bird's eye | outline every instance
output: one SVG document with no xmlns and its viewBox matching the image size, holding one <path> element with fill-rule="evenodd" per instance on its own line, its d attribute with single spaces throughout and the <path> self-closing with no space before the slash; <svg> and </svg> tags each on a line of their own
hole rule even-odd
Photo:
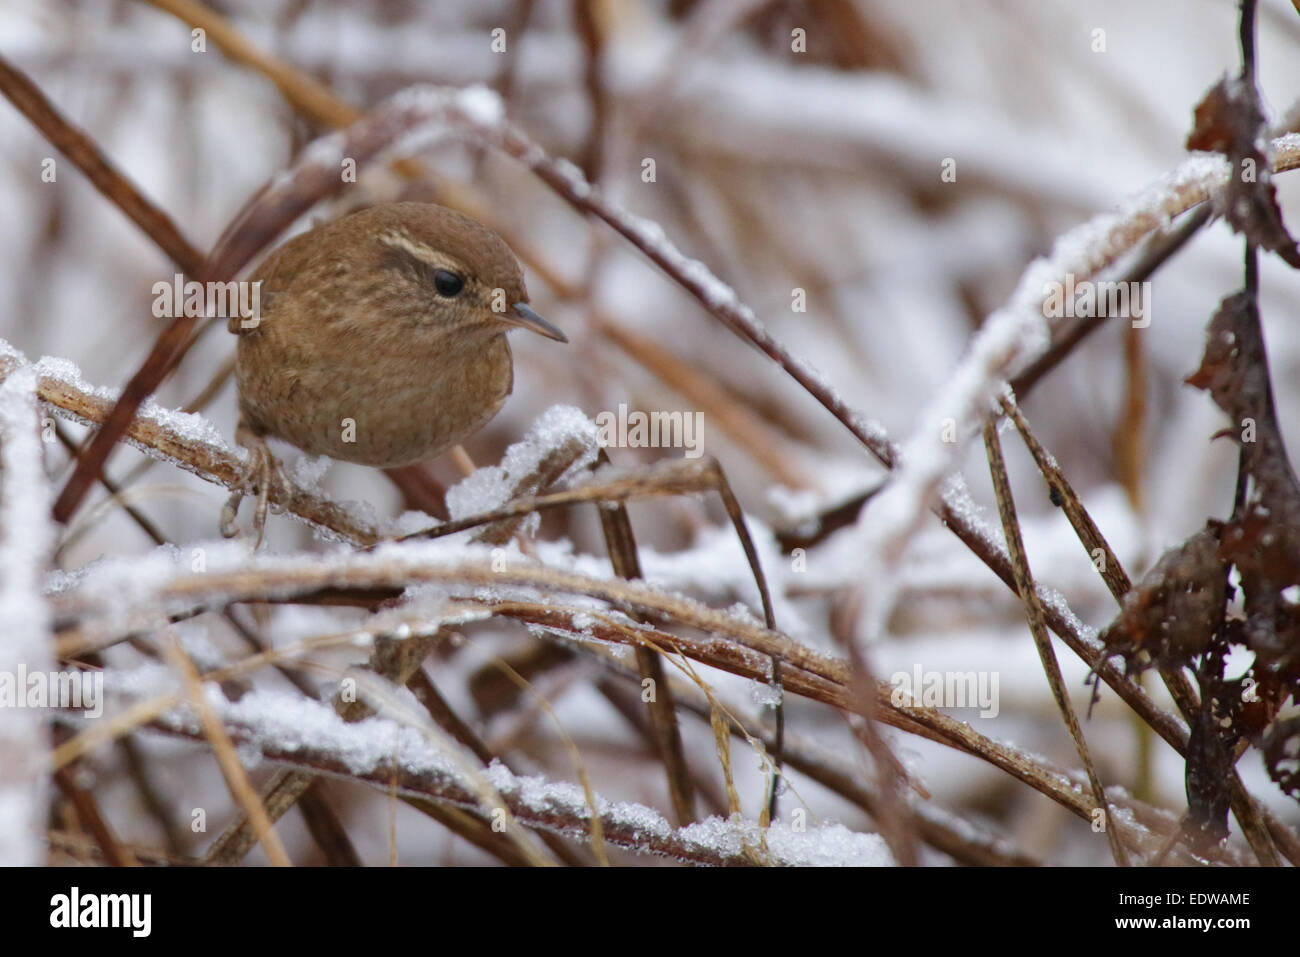
<svg viewBox="0 0 1300 957">
<path fill-rule="evenodd" d="M 456 296 L 464 288 L 464 279 L 455 273 L 444 269 L 436 269 L 433 274 L 434 284 L 439 295 L 449 298 Z"/>
</svg>

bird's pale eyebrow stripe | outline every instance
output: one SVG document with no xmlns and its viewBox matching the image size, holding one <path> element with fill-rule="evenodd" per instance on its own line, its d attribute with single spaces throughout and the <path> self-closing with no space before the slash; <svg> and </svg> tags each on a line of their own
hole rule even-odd
<svg viewBox="0 0 1300 957">
<path fill-rule="evenodd" d="M 379 235 L 380 242 L 397 252 L 405 255 L 420 265 L 434 269 L 446 269 L 468 279 L 467 272 L 464 266 L 456 259 L 421 243 L 417 242 L 402 234 L 394 232 L 386 232 Z"/>
</svg>

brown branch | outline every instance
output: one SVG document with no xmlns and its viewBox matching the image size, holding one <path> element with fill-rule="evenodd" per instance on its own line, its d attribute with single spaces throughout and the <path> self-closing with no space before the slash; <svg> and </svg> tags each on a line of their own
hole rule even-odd
<svg viewBox="0 0 1300 957">
<path fill-rule="evenodd" d="M 558 163 L 522 133 L 512 127 L 476 126 L 477 135 L 514 157 L 580 212 L 600 218 L 635 246 L 731 331 L 758 348 L 811 394 L 883 464 L 893 469 L 898 451 L 886 433 L 848 406 L 825 381 L 772 337 L 730 289 L 721 284 L 702 264 L 686 258 L 672 245 L 654 236 L 652 228 L 605 201 L 598 191 L 574 176 L 573 169 Z M 1103 659 L 1096 644 L 1085 639 L 1064 609 L 1049 605 L 1044 609 L 1047 624 L 1165 740 L 1182 752 L 1186 746 L 1187 730 L 1155 706 L 1139 686 Z M 973 522 L 966 505 L 946 494 L 933 509 L 946 526 L 1010 588 L 1015 589 L 1014 573 L 1007 554 Z M 1115 260 L 1159 226 L 1160 217 L 1152 210 L 1140 210 L 1109 224 L 1103 257 L 1086 272 L 1088 277 Z M 1160 214 L 1171 217 L 1204 202 L 1218 185 L 1220 174 L 1202 174 L 1163 189 Z M 1275 170 L 1291 169 L 1300 163 L 1300 149 L 1295 144 L 1278 142 L 1275 159 Z"/>
<path fill-rule="evenodd" d="M 202 262 L 202 254 L 186 240 L 169 216 L 153 203 L 123 174 L 110 161 L 87 134 L 67 120 L 31 79 L 0 54 L 0 91 L 49 142 L 81 171 L 98 191 L 141 229 L 182 272 L 196 274 Z"/>
<path fill-rule="evenodd" d="M 1101 657 L 1101 650 L 1083 639 L 1061 609 L 1049 605 L 1045 610 L 1047 623 L 1177 751 L 1185 752 L 1187 730 L 1153 704 L 1142 689 Z M 136 421 L 128 435 L 142 446 L 164 454 L 167 458 L 211 481 L 232 488 L 242 477 L 237 462 L 230 453 L 179 435 L 162 425 L 147 419 Z M 291 494 L 283 504 L 293 513 L 357 542 L 374 542 L 378 538 L 372 529 L 357 526 L 346 512 L 332 502 L 307 493 Z M 41 399 L 75 418 L 93 420 L 104 412 L 106 401 L 51 377 L 43 377 L 38 388 Z M 1297 850 L 1296 837 L 1267 811 L 1260 809 L 1261 819 L 1282 848 L 1289 848 L 1288 857 Z M 349 589 L 372 587 L 389 595 L 392 581 L 381 578 L 372 583 L 352 581 L 316 582 L 312 588 L 341 587 Z M 998 556 L 993 569 L 1010 582 L 1010 568 L 990 543 L 979 537 L 972 547 L 979 553 Z M 262 588 L 262 579 L 254 572 L 243 600 L 275 599 L 275 589 Z M 61 638 L 60 655 L 103 646 L 97 641 L 75 640 L 76 650 Z M 13 368 L 13 360 L 0 359 L 0 374 L 7 375 Z M 950 526 L 959 534 L 978 534 L 963 530 L 955 518 Z M 309 593 L 310 588 L 289 591 L 299 595 Z M 497 580 L 495 575 L 484 578 L 484 585 Z M 784 650 L 768 646 L 768 650 L 782 655 Z M 751 676 L 762 676 L 763 672 L 755 670 Z M 724 622 L 735 620 L 719 616 Z M 916 733 L 915 725 L 906 729 Z"/>
<path fill-rule="evenodd" d="M 1118 604 L 1132 587 L 1131 579 L 1051 455 L 1041 446 L 1012 396 L 1003 394 L 1000 401 L 1002 409 L 1014 422 L 1042 475 L 1063 508 L 1082 545 L 1093 560 L 1099 551 L 1102 559 L 1099 573 Z M 1266 857 L 1270 855 L 1270 833 L 1284 846 L 1289 846 L 1288 858 L 1294 864 L 1300 864 L 1294 853 L 1296 845 L 1294 836 L 1273 819 L 1262 816 L 1260 808 L 1247 792 L 1238 772 L 1234 768 L 1229 788 L 1234 814 L 1253 847 Z M 1156 668 L 1183 718 L 1190 722 L 1200 707 L 1199 697 L 1193 685 L 1181 669 L 1161 662 Z"/>
<path fill-rule="evenodd" d="M 712 376 L 680 358 L 651 337 L 638 333 L 598 312 L 590 318 L 590 328 L 633 359 L 702 413 L 734 442 L 739 445 L 780 484 L 797 489 L 816 487 L 817 483 L 781 444 L 768 425 L 748 408 L 739 402 Z"/>
<path fill-rule="evenodd" d="M 135 866 L 137 862 L 129 847 L 120 843 L 114 835 L 110 826 L 99 811 L 98 804 L 90 793 L 76 783 L 74 766 L 67 766 L 54 770 L 54 780 L 57 787 L 72 803 L 76 810 L 80 823 L 87 827 L 108 864 L 112 866 Z"/>
<path fill-rule="evenodd" d="M 556 628 L 558 615 L 572 635 L 583 631 L 571 622 L 572 615 L 584 614 L 596 621 L 595 637 L 637 647 L 648 641 L 753 680 L 766 681 L 771 656 L 778 655 L 784 660 L 783 676 L 786 689 L 852 713 L 861 711 L 860 697 L 853 692 L 848 664 L 799 646 L 787 637 L 698 604 L 635 583 L 594 579 L 542 567 L 509 566 L 496 572 L 488 562 L 463 562 L 447 566 L 416 562 L 385 566 L 395 560 L 385 555 L 383 560 L 298 568 L 262 568 L 175 578 L 153 599 L 162 602 L 203 600 L 200 595 L 209 594 L 224 604 L 244 596 L 308 591 L 345 580 L 366 588 L 385 582 L 461 584 L 469 588 L 528 585 L 542 588 L 548 594 L 569 591 L 673 620 L 702 637 L 664 632 L 620 623 L 609 616 L 582 610 L 515 602 L 496 605 L 494 611 Z M 1046 770 L 1029 757 L 978 734 L 966 724 L 928 708 L 892 704 L 890 687 L 876 686 L 874 703 L 881 721 L 912 733 L 919 733 L 986 760 L 1090 821 L 1091 801 L 1077 791 L 1074 781 Z M 55 760 L 77 755 L 83 749 L 64 746 Z M 64 596 L 58 604 L 75 605 L 74 595 Z M 217 672 L 205 677 L 220 681 L 227 673 Z M 160 711 L 171 706 L 163 699 Z"/>
<path fill-rule="evenodd" d="M 398 641 L 381 636 L 376 640 L 369 667 L 378 675 L 397 686 L 405 685 L 421 673 L 420 664 L 436 642 L 437 637 L 421 637 Z M 556 481 L 585 450 L 575 437 L 550 450 L 533 472 L 520 478 L 512 491 L 521 495 L 537 491 Z M 251 849 L 256 820 L 250 814 L 233 823 L 211 848 L 206 860 L 215 864 L 235 864 Z M 274 806 L 278 817 L 287 811 L 307 790 L 311 783 L 310 775 L 293 773 L 276 780 L 270 791 L 279 797 Z M 520 519 L 512 518 L 489 524 L 479 532 L 476 541 L 488 544 L 503 544 L 514 535 Z M 335 707 L 346 720 L 356 722 L 375 714 L 374 708 L 359 700 L 348 700 L 336 694 Z M 466 838 L 473 840 L 474 822 L 457 817 L 454 822 L 467 828 Z M 524 857 L 530 856 L 527 848 L 519 848 Z M 425 690 L 427 698 L 431 684 Z"/>
<path fill-rule="evenodd" d="M 66 855 L 74 863 L 86 866 L 99 866 L 107 863 L 102 850 L 99 846 L 82 835 L 60 830 L 50 830 L 44 835 L 52 856 L 51 865 L 62 866 L 68 862 L 52 857 L 55 853 Z M 139 865 L 146 866 L 192 867 L 196 862 L 182 855 L 137 845 L 121 845 L 129 850 Z"/>
<path fill-rule="evenodd" d="M 230 21 L 214 10 L 194 0 L 145 0 L 154 6 L 176 17 L 190 26 L 203 28 L 214 45 L 234 62 L 246 66 L 271 80 L 289 104 L 320 126 L 336 128 L 349 126 L 362 118 L 362 111 L 339 98 L 328 88 L 309 75 L 257 48 Z M 573 298 L 576 291 L 549 262 L 516 233 L 511 223 L 500 219 L 490 205 L 464 185 L 438 177 L 423 164 L 409 157 L 397 157 L 391 167 L 404 178 L 430 181 L 434 183 L 439 202 L 467 214 L 489 226 L 506 240 L 519 257 L 561 298 Z"/>
<path fill-rule="evenodd" d="M 690 770 L 686 762 L 674 706 L 672 691 L 659 652 L 647 646 L 638 645 L 634 651 L 642 679 L 650 682 L 647 707 L 656 748 L 667 776 L 670 795 L 678 825 L 684 826 L 695 821 L 693 784 Z M 634 534 L 625 504 L 620 501 L 598 503 L 597 510 L 611 565 L 615 573 L 625 580 L 641 579 L 642 575 Z M 603 447 L 599 454 L 598 463 L 604 465 L 610 461 Z"/>
<path fill-rule="evenodd" d="M 1129 866 L 1127 855 L 1114 825 L 1116 820 L 1092 760 L 1088 746 L 1069 698 L 1055 653 L 1045 625 L 1042 605 L 1029 567 L 998 434 L 998 416 L 990 415 L 985 422 L 984 439 L 994 488 L 1019 591 L 1042 666 L 1060 713 L 1065 722 L 1087 775 L 1097 807 L 1105 813 L 1104 828 L 1116 865 Z"/>
<path fill-rule="evenodd" d="M 358 773 L 342 758 L 327 751 L 311 748 L 285 749 L 272 742 L 260 742 L 265 759 L 299 770 L 295 773 L 309 777 L 326 774 L 348 780 L 372 784 L 381 791 L 395 791 L 414 802 L 430 802 L 478 811 L 481 806 L 479 794 L 463 783 L 428 770 L 414 770 L 384 758 L 368 771 Z M 663 830 L 648 829 L 642 819 L 635 822 L 607 812 L 599 815 L 606 842 L 640 852 L 647 852 L 694 864 L 716 866 L 749 866 L 752 862 L 745 854 L 719 850 L 691 839 L 687 833 L 665 826 Z M 515 819 L 532 830 L 547 831 L 572 839 L 586 841 L 591 831 L 590 815 L 580 815 L 565 807 L 540 806 L 516 793 L 501 795 L 504 806 Z M 251 730 L 232 723 L 228 729 L 236 740 L 252 738 Z M 192 739 L 200 737 L 182 728 L 162 727 L 167 733 Z"/>
<path fill-rule="evenodd" d="M 167 460 L 207 481 L 231 490 L 242 487 L 245 475 L 244 463 L 229 449 L 178 431 L 164 419 L 150 414 L 134 417 L 124 434 L 131 443 Z M 275 486 L 271 493 L 271 502 L 310 523 L 355 543 L 368 544 L 380 540 L 376 530 L 358 520 L 343 507 L 323 496 L 289 484 L 282 489 Z M 38 381 L 38 397 L 65 418 L 84 423 L 103 424 L 114 405 L 111 401 L 64 379 L 44 374 Z M 0 355 L 0 380 L 8 377 L 21 362 L 11 357 Z"/>
<path fill-rule="evenodd" d="M 974 755 L 982 755 L 1088 821 L 1091 802 L 1081 794 L 1077 781 L 1059 770 L 1042 766 L 1014 749 L 988 741 L 964 723 L 925 708 L 905 705 L 887 721 L 906 728 L 908 715 L 939 734 L 944 742 Z M 276 741 L 258 740 L 265 758 L 313 773 L 334 773 L 373 784 L 385 791 L 395 788 L 405 796 L 420 796 L 468 807 L 480 807 L 480 797 L 461 782 L 448 779 L 447 774 L 395 766 L 385 759 L 368 771 L 357 773 L 344 759 L 326 751 L 300 746 L 286 751 Z M 529 828 L 546 828 L 575 837 L 585 837 L 590 828 L 589 819 L 556 809 L 540 810 L 534 801 L 529 807 L 520 809 L 517 794 L 502 795 L 510 812 Z M 1146 830 L 1124 831 L 1134 848 L 1144 854 L 1154 853 L 1168 831 L 1178 823 L 1136 801 L 1126 803 Z M 838 707 L 853 708 L 853 695 L 842 685 L 838 690 L 802 672 L 790 671 L 787 686 L 793 691 L 819 696 Z M 667 845 L 641 827 L 638 842 L 629 843 L 628 827 L 602 814 L 601 822 L 607 839 L 612 843 L 681 857 Z M 166 722 L 153 727 L 192 738 L 200 737 L 191 728 Z M 230 722 L 227 729 L 234 740 L 248 740 L 255 732 Z M 1214 850 L 1215 859 L 1230 863 L 1238 862 L 1229 849 L 1219 848 Z M 750 678 L 764 666 L 762 656 L 750 658 Z M 684 859 L 709 863 L 722 862 L 686 855 Z M 890 689 L 882 689 L 882 708 L 887 706 Z M 597 637 L 614 641 L 613 633 L 597 632 Z M 149 713 L 163 714 L 168 703 L 160 711 L 150 706 Z M 655 641 L 679 639 L 655 635 Z M 704 661 L 724 668 L 726 663 Z M 743 863 L 742 855 L 729 863 Z"/>
<path fill-rule="evenodd" d="M 918 835 L 927 843 L 961 863 L 973 866 L 1038 866 L 1041 862 L 1012 848 L 1001 840 L 985 833 L 978 827 L 927 803 L 907 807 Z M 788 737 L 783 741 L 782 753 L 787 765 L 855 804 L 874 818 L 879 814 L 879 794 L 865 782 L 855 768 L 808 742 Z M 757 736 L 769 751 L 776 746 L 774 735 L 762 729 L 759 720 L 735 713 L 735 705 L 728 705 L 726 716 L 733 737 L 745 742 Z M 713 712 L 711 704 L 695 689 L 683 684 L 679 688 L 675 683 L 674 690 L 678 707 L 709 723 Z M 639 680 L 635 672 L 610 656 L 590 651 L 603 667 L 623 679 L 618 685 L 631 698 L 632 692 L 626 688 L 626 682 Z M 602 689 L 617 682 L 613 676 L 598 682 Z"/>
<path fill-rule="evenodd" d="M 206 698 L 202 682 L 191 660 L 181 647 L 179 637 L 174 634 L 169 635 L 164 645 L 171 667 L 181 676 L 187 699 L 198 714 L 204 737 L 213 750 L 232 797 L 245 809 L 255 841 L 262 844 L 272 865 L 284 867 L 291 866 L 282 844 L 272 827 L 272 821 L 247 776 L 239 760 L 234 747 L 224 727 Z"/>
</svg>

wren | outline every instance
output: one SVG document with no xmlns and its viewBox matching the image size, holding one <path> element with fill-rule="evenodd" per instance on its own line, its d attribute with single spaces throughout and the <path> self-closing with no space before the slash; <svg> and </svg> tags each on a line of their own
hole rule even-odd
<svg viewBox="0 0 1300 957">
<path fill-rule="evenodd" d="M 498 412 L 513 388 L 513 361 L 505 333 L 520 327 L 564 343 L 564 333 L 530 309 L 522 270 L 510 248 L 497 234 L 463 214 L 434 204 L 405 202 L 370 207 L 316 227 L 286 242 L 267 257 L 248 281 L 261 281 L 259 316 L 230 318 L 227 328 L 238 336 L 236 370 L 239 416 L 236 440 L 250 450 L 250 477 L 259 494 L 255 527 L 260 541 L 274 461 L 265 439 L 274 436 L 308 453 L 386 469 L 430 460 L 482 427 Z M 234 494 L 223 515 L 223 533 L 231 535 L 241 493 Z"/>
</svg>

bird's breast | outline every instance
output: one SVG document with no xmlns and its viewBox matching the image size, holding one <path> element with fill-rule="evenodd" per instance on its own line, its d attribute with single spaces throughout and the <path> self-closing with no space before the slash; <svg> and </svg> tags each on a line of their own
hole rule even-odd
<svg viewBox="0 0 1300 957">
<path fill-rule="evenodd" d="M 413 337 L 407 348 L 368 348 L 358 335 L 332 349 L 295 348 L 294 337 L 241 341 L 238 371 L 241 410 L 254 428 L 284 440 L 309 453 L 379 467 L 395 467 L 431 459 L 473 433 L 494 416 L 511 392 L 513 376 L 511 354 L 503 334 L 482 341 L 465 343 L 449 350 L 428 348 Z M 258 355 L 269 350 L 278 355 Z"/>
</svg>

